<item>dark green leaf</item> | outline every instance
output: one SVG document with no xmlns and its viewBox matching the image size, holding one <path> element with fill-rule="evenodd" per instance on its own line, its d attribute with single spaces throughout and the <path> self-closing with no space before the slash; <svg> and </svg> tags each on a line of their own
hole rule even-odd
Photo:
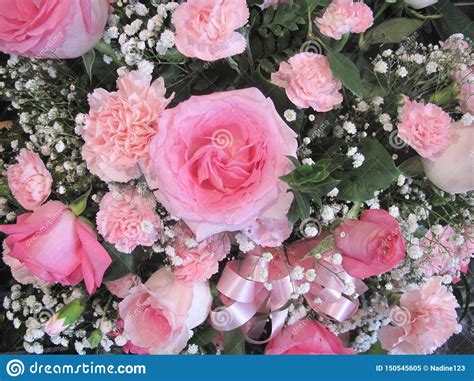
<svg viewBox="0 0 474 381">
<path fill-rule="evenodd" d="M 474 23 L 464 13 L 449 0 L 439 0 L 435 6 L 437 14 L 440 13 L 444 16 L 441 19 L 433 20 L 435 27 L 442 39 L 446 39 L 453 34 L 462 33 L 472 41 L 474 41 Z"/>
<path fill-rule="evenodd" d="M 297 191 L 293 191 L 294 197 L 293 201 L 290 207 L 288 214 L 288 218 L 291 224 L 294 223 L 300 219 L 304 219 L 309 218 L 310 214 L 310 201 L 309 197 Z"/>
<path fill-rule="evenodd" d="M 414 156 L 406 160 L 401 164 L 398 167 L 399 171 L 404 175 L 407 177 L 413 177 L 424 174 L 424 171 L 421 159 L 419 156 Z"/>
<path fill-rule="evenodd" d="M 231 331 L 224 332 L 224 354 L 245 354 L 245 338 L 240 327 Z"/>
<path fill-rule="evenodd" d="M 202 347 L 212 342 L 216 337 L 218 333 L 218 331 L 214 329 L 214 328 L 210 326 L 207 326 L 203 328 L 194 333 L 190 341 L 190 344 L 195 344 L 200 347 Z"/>
<path fill-rule="evenodd" d="M 369 30 L 365 37 L 364 44 L 365 48 L 372 44 L 399 43 L 409 36 L 424 24 L 423 20 L 408 18 L 391 18 L 387 20 Z"/>
<path fill-rule="evenodd" d="M 376 342 L 376 343 L 372 345 L 372 347 L 366 352 L 362 354 L 373 355 L 384 355 L 388 354 L 388 351 L 384 350 L 381 345 L 379 341 Z"/>
<path fill-rule="evenodd" d="M 92 70 L 94 63 L 96 54 L 94 49 L 92 49 L 86 53 L 82 56 L 84 66 L 87 74 L 88 74 L 90 81 L 92 81 Z"/>
<path fill-rule="evenodd" d="M 359 71 L 355 64 L 349 58 L 342 54 L 327 48 L 326 52 L 329 63 L 334 76 L 342 81 L 343 85 L 355 95 L 359 97 L 363 97 L 363 86 Z"/>
<path fill-rule="evenodd" d="M 118 251 L 113 245 L 103 241 L 102 245 L 106 250 L 112 258 L 112 262 L 106 272 L 104 276 L 104 280 L 107 281 L 119 279 L 129 273 L 135 273 L 135 262 L 133 253 L 129 254 L 123 253 Z"/>
</svg>

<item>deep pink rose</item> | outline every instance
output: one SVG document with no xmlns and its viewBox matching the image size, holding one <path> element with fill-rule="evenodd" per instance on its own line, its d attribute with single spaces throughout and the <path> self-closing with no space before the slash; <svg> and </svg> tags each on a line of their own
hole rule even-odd
<svg viewBox="0 0 474 381">
<path fill-rule="evenodd" d="M 354 2 L 351 0 L 334 0 L 325 10 L 322 16 L 315 19 L 315 21 L 321 33 L 326 36 L 339 40 L 346 34 L 350 32 L 355 33 L 361 33 L 366 31 L 373 23 L 373 14 L 371 9 L 365 4 L 361 2 Z"/>
<path fill-rule="evenodd" d="M 132 71 L 119 78 L 117 82 L 118 91 L 111 92 L 98 88 L 88 97 L 90 109 L 82 135 L 85 142 L 82 151 L 82 155 L 87 164 L 89 170 L 106 182 L 127 182 L 140 176 L 138 160 L 145 160 L 148 156 L 149 142 L 158 129 L 159 115 L 169 103 L 174 95 L 169 98 L 165 98 L 166 89 L 163 78 L 158 78 L 152 82 L 152 76 L 136 71 Z"/>
<path fill-rule="evenodd" d="M 265 354 L 303 355 L 312 354 L 354 354 L 354 350 L 344 347 L 341 341 L 338 337 L 314 320 L 305 319 L 299 321 L 292 325 L 286 327 L 273 338 L 268 344 L 265 350 Z"/>
<path fill-rule="evenodd" d="M 411 101 L 405 95 L 400 120 L 398 127 L 398 135 L 402 140 L 408 144 L 422 157 L 428 159 L 433 160 L 445 149 L 449 146 L 453 138 L 451 130 L 452 124 L 450 116 L 438 106 L 430 103 L 425 105 L 421 102 Z"/>
<path fill-rule="evenodd" d="M 334 78 L 327 58 L 322 55 L 309 52 L 297 54 L 288 60 L 288 62 L 282 62 L 277 72 L 273 73 L 271 77 L 272 83 L 284 88 L 289 99 L 299 108 L 306 108 L 310 107 L 319 112 L 325 112 L 329 111 L 342 102 L 343 98 L 340 92 L 342 85 L 340 81 Z"/>
<path fill-rule="evenodd" d="M 14 55 L 29 56 L 39 58 L 76 58 L 90 50 L 101 39 L 108 15 L 109 7 L 109 0 L 0 0 L 0 51 Z"/>
<path fill-rule="evenodd" d="M 37 153 L 31 151 L 27 149 L 22 149 L 17 157 L 17 164 L 11 165 L 7 171 L 8 185 L 14 197 L 22 207 L 28 210 L 34 210 L 47 200 L 51 192 L 52 181 L 52 176 Z"/>
<path fill-rule="evenodd" d="M 157 239 L 158 235 L 162 228 L 162 222 L 155 210 L 156 201 L 151 194 L 150 197 L 142 196 L 135 188 L 131 188 L 122 192 L 118 191 L 106 193 L 99 204 L 99 211 L 96 216 L 97 228 L 98 232 L 108 242 L 113 244 L 120 251 L 124 253 L 130 253 L 138 246 L 152 246 Z"/>
<path fill-rule="evenodd" d="M 164 112 L 160 121 L 160 128 L 150 147 L 151 165 L 143 168 L 151 189 L 160 189 L 154 194 L 170 213 L 182 219 L 196 235 L 198 242 L 219 232 L 244 230 L 258 219 L 288 220 L 286 216 L 293 197 L 279 177 L 291 171 L 292 165 L 286 156 L 296 156 L 296 135 L 284 122 L 278 114 L 271 100 L 255 88 L 245 89 L 192 97 L 175 108 Z"/>
<path fill-rule="evenodd" d="M 50 201 L 38 208 L 32 213 L 28 213 L 18 216 L 16 224 L 0 225 L 0 231 L 8 235 L 5 241 L 10 252 L 7 254 L 23 263 L 33 275 L 47 282 L 57 282 L 63 285 L 76 285 L 83 279 L 90 295 L 100 286 L 105 272 L 111 262 L 111 258 L 105 250 L 99 243 L 93 230 L 89 225 L 74 215 L 65 205 L 58 201 Z"/>
<path fill-rule="evenodd" d="M 192 334 L 192 329 L 204 322 L 208 315 L 210 310 L 212 299 L 208 282 L 200 282 L 193 285 L 185 285 L 176 281 L 174 275 L 169 268 L 162 268 L 151 276 L 144 285 L 140 285 L 130 290 L 130 294 L 119 304 L 119 313 L 124 322 L 124 332 L 128 337 L 133 348 L 139 348 L 142 353 L 159 354 L 178 354 L 186 345 Z"/>
<path fill-rule="evenodd" d="M 451 335 L 461 332 L 462 326 L 458 323 L 456 310 L 459 306 L 454 296 L 442 283 L 442 277 L 432 277 L 427 285 L 417 290 L 410 291 L 403 294 L 400 299 L 400 306 L 393 306 L 389 315 L 393 325 L 382 327 L 379 332 L 379 337 L 382 347 L 392 354 L 429 354 L 445 343 Z"/>
<path fill-rule="evenodd" d="M 218 272 L 219 261 L 223 260 L 230 252 L 230 239 L 226 233 L 220 233 L 207 238 L 199 243 L 195 241 L 195 236 L 184 223 L 180 222 L 173 227 L 173 231 L 175 236 L 174 249 L 175 257 L 173 271 L 176 277 L 177 281 L 184 283 L 191 284 L 208 280 L 214 274 Z"/>
<path fill-rule="evenodd" d="M 246 41 L 244 36 L 236 31 L 247 23 L 249 16 L 249 10 L 245 0 L 188 0 L 179 5 L 172 15 L 172 22 L 176 29 L 175 43 L 178 50 L 187 57 L 195 57 L 207 61 L 213 61 L 242 53 L 246 47 Z"/>
<path fill-rule="evenodd" d="M 3 245 L 3 254 L 2 259 L 5 265 L 9 266 L 12 276 L 18 283 L 26 285 L 30 284 L 36 287 L 40 287 L 47 283 L 38 278 L 32 274 L 25 264 L 17 259 L 10 256 L 10 251 L 4 240 Z"/>
<path fill-rule="evenodd" d="M 405 242 L 397 222 L 386 210 L 366 210 L 361 215 L 359 220 L 351 219 L 347 220 L 335 230 L 334 235 L 336 248 L 340 251 L 343 257 L 343 261 L 342 265 L 349 275 L 362 279 L 372 276 L 381 274 L 390 270 L 402 262 L 405 256 Z"/>
</svg>

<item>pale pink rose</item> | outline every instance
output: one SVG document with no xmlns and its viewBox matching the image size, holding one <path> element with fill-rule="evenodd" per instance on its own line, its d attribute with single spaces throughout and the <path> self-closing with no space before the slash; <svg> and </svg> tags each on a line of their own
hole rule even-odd
<svg viewBox="0 0 474 381">
<path fill-rule="evenodd" d="M 101 283 L 105 272 L 111 262 L 111 258 L 98 241 L 92 228 L 72 213 L 65 205 L 58 201 L 49 201 L 31 213 L 19 215 L 16 224 L 0 225 L 0 231 L 8 235 L 4 242 L 11 251 L 7 254 L 23 263 L 33 275 L 47 282 L 57 282 L 63 285 L 76 285 L 83 279 L 89 293 L 92 294 Z"/>
<path fill-rule="evenodd" d="M 269 7 L 276 6 L 280 4 L 292 4 L 293 2 L 293 0 L 264 0 L 263 4 L 260 5 L 259 4 L 260 8 L 264 9 Z"/>
<path fill-rule="evenodd" d="M 353 349 L 345 348 L 341 341 L 338 337 L 314 320 L 304 319 L 286 327 L 275 336 L 267 345 L 264 354 L 271 355 L 281 354 L 286 355 L 331 354 L 355 354 Z"/>
<path fill-rule="evenodd" d="M 246 47 L 246 41 L 243 35 L 234 31 L 246 25 L 249 17 L 249 10 L 245 0 L 189 0 L 179 5 L 173 14 L 172 21 L 176 30 L 175 42 L 178 50 L 187 57 L 195 57 L 207 61 L 213 61 L 242 53 Z"/>
<path fill-rule="evenodd" d="M 400 305 L 392 308 L 390 315 L 393 325 L 382 327 L 379 332 L 379 338 L 383 348 L 393 354 L 429 354 L 445 343 L 451 335 L 461 332 L 462 327 L 458 324 L 456 310 L 459 306 L 454 296 L 441 282 L 442 277 L 432 277 L 427 285 L 417 290 L 406 292 L 400 297 Z"/>
<path fill-rule="evenodd" d="M 352 0 L 334 0 L 326 9 L 321 17 L 315 19 L 316 24 L 323 35 L 339 40 L 346 34 L 350 32 L 355 33 L 361 33 L 366 31 L 369 27 L 373 25 L 373 14 L 371 9 L 365 4 L 361 2 L 354 3 Z"/>
<path fill-rule="evenodd" d="M 119 313 L 124 323 L 124 332 L 128 337 L 132 346 L 139 347 L 142 352 L 147 351 L 151 354 L 178 354 L 186 345 L 192 334 L 192 329 L 204 322 L 208 315 L 210 310 L 212 299 L 208 282 L 199 282 L 192 285 L 186 285 L 177 281 L 169 268 L 162 268 L 151 276 L 145 284 L 133 288 L 130 293 L 119 305 Z"/>
<path fill-rule="evenodd" d="M 177 281 L 184 283 L 191 284 L 208 280 L 214 274 L 218 272 L 218 267 L 219 261 L 223 260 L 230 252 L 230 239 L 226 233 L 220 233 L 207 238 L 199 243 L 195 241 L 195 236 L 191 231 L 184 223 L 180 222 L 173 227 L 173 231 L 175 236 L 174 248 L 176 257 L 173 269 Z"/>
<path fill-rule="evenodd" d="M 143 168 L 151 189 L 159 188 L 155 195 L 170 213 L 183 219 L 200 241 L 214 234 L 226 231 L 239 231 L 260 218 L 285 219 L 293 197 L 287 190 L 286 185 L 280 180 L 281 176 L 292 170 L 292 165 L 286 156 L 295 156 L 297 147 L 295 134 L 284 122 L 278 114 L 271 100 L 255 88 L 245 89 L 192 97 L 175 108 L 164 112 L 160 121 L 160 128 L 150 147 L 151 165 Z"/>
<path fill-rule="evenodd" d="M 159 78 L 152 82 L 152 76 L 137 71 L 133 71 L 126 74 L 117 80 L 118 91 L 110 92 L 103 89 L 96 89 L 89 97 L 90 110 L 82 134 L 85 143 L 82 149 L 82 155 L 87 164 L 89 170 L 106 182 L 126 182 L 140 176 L 138 161 L 147 159 L 150 140 L 158 130 L 159 118 L 160 114 L 167 106 L 173 97 L 165 98 L 166 89 L 163 78 Z"/>
<path fill-rule="evenodd" d="M 159 233 L 162 228 L 162 222 L 155 210 L 156 200 L 140 195 L 136 189 L 131 188 L 124 191 L 116 191 L 105 194 L 99 205 L 99 211 L 96 216 L 97 228 L 100 235 L 102 235 L 107 242 L 114 244 L 115 248 L 124 253 L 130 253 L 138 246 L 152 246 L 157 239 Z"/>
<path fill-rule="evenodd" d="M 467 127 L 457 122 L 452 130 L 452 142 L 447 148 L 438 155 L 435 160 L 422 159 L 424 170 L 427 177 L 431 182 L 444 191 L 455 194 L 469 192 L 474 190 L 474 123 Z"/>
<path fill-rule="evenodd" d="M 118 279 L 111 281 L 107 281 L 103 283 L 110 292 L 110 293 L 120 298 L 124 298 L 130 294 L 130 290 L 135 287 L 142 283 L 140 279 L 136 274 L 130 273 Z"/>
<path fill-rule="evenodd" d="M 66 1 L 50 0 L 0 0 L 0 51 L 14 55 L 29 56 L 39 58 L 76 58 L 90 50 L 101 39 L 108 15 L 109 7 L 109 0 L 70 0 Z"/>
<path fill-rule="evenodd" d="M 437 235 L 430 229 L 420 241 L 419 244 L 425 254 L 421 258 L 417 260 L 417 265 L 426 277 L 431 277 L 435 275 L 451 275 L 455 277 L 461 269 L 465 268 L 469 263 L 474 250 L 474 245 L 468 234 L 464 235 L 459 233 L 450 226 L 445 226 L 441 233 Z M 460 244 L 455 243 L 459 238 L 464 242 Z"/>
<path fill-rule="evenodd" d="M 7 173 L 8 184 L 12 194 L 22 207 L 28 210 L 33 210 L 37 208 L 46 201 L 50 194 L 53 180 L 50 173 L 37 153 L 24 148 L 22 149 L 17 157 L 17 164 L 12 165 L 8 168 Z"/>
<path fill-rule="evenodd" d="M 342 85 L 340 81 L 334 78 L 327 59 L 324 55 L 307 52 L 297 54 L 287 61 L 280 64 L 279 70 L 271 75 L 271 79 L 272 83 L 284 88 L 288 97 L 297 107 L 302 108 L 312 107 L 315 111 L 322 112 L 327 112 L 342 103 L 343 98 L 340 92 Z"/>
<path fill-rule="evenodd" d="M 410 101 L 408 97 L 404 97 L 404 104 L 401 110 L 401 114 L 400 121 L 398 125 L 398 135 L 402 140 L 408 144 L 422 157 L 428 159 L 433 160 L 446 148 L 451 144 L 453 136 L 451 131 L 452 127 L 450 116 L 439 107 L 430 103 L 426 104 L 414 101 Z"/>
<path fill-rule="evenodd" d="M 13 277 L 18 283 L 26 285 L 30 284 L 38 288 L 46 284 L 46 282 L 44 282 L 40 279 L 34 276 L 27 267 L 26 265 L 17 259 L 10 256 L 10 250 L 4 240 L 3 245 L 3 254 L 2 259 L 5 264 L 10 267 L 10 270 Z"/>
<path fill-rule="evenodd" d="M 342 265 L 349 275 L 362 279 L 372 276 L 382 274 L 390 270 L 395 267 L 404 260 L 405 254 L 405 242 L 399 226 L 396 220 L 386 210 L 372 209 L 363 212 L 358 220 L 349 219 L 335 229 L 334 233 L 335 245 L 342 255 L 343 259 Z"/>
</svg>

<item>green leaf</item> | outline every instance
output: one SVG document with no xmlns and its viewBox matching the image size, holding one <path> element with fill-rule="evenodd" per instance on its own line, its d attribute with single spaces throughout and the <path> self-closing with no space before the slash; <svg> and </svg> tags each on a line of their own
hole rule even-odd
<svg viewBox="0 0 474 381">
<path fill-rule="evenodd" d="M 409 36 L 424 24 L 423 20 L 407 18 L 391 18 L 374 27 L 365 35 L 364 43 L 364 47 L 367 47 L 372 44 L 399 43 Z"/>
<path fill-rule="evenodd" d="M 213 341 L 216 337 L 218 333 L 218 331 L 214 329 L 214 328 L 210 326 L 207 326 L 195 332 L 191 339 L 189 343 L 191 344 L 195 344 L 199 347 L 201 347 L 205 346 Z"/>
<path fill-rule="evenodd" d="M 419 156 L 414 156 L 406 160 L 401 164 L 398 167 L 399 171 L 404 175 L 407 177 L 413 177 L 424 174 L 424 170 L 421 159 Z"/>
<path fill-rule="evenodd" d="M 373 355 L 384 355 L 388 354 L 388 351 L 384 350 L 382 347 L 380 342 L 378 341 L 372 345 L 372 347 L 366 352 L 362 354 Z"/>
<path fill-rule="evenodd" d="M 435 6 L 437 12 L 444 16 L 440 19 L 432 21 L 437 31 L 443 40 L 454 34 L 462 33 L 472 41 L 474 41 L 474 26 L 473 21 L 449 0 L 439 0 Z"/>
<path fill-rule="evenodd" d="M 135 273 L 135 259 L 133 253 L 129 254 L 123 253 L 118 251 L 112 244 L 103 241 L 102 245 L 112 258 L 112 262 L 111 264 L 105 273 L 104 278 L 105 281 L 109 281 L 118 279 L 130 273 Z"/>
<path fill-rule="evenodd" d="M 387 188 L 399 176 L 399 172 L 395 165 L 391 156 L 383 146 L 378 141 L 371 139 L 366 139 L 361 142 L 359 146 L 359 151 L 364 155 L 365 159 L 363 164 L 360 168 L 343 171 L 338 171 L 341 181 L 338 187 L 340 191 L 337 197 L 344 200 L 356 202 L 361 202 L 374 198 L 374 191 Z"/>
<path fill-rule="evenodd" d="M 64 327 L 68 327 L 77 321 L 81 316 L 85 309 L 85 300 L 80 298 L 75 299 L 69 303 L 58 312 L 57 317 L 58 320 L 62 319 Z"/>
<path fill-rule="evenodd" d="M 294 197 L 293 201 L 290 207 L 288 214 L 289 223 L 293 224 L 300 219 L 304 219 L 309 218 L 310 214 L 310 200 L 308 196 L 304 195 L 300 192 L 296 191 L 293 191 Z"/>
<path fill-rule="evenodd" d="M 82 56 L 84 66 L 87 74 L 88 74 L 90 81 L 92 81 L 92 70 L 95 60 L 95 58 L 96 54 L 94 49 L 92 49 L 86 53 Z"/>
<path fill-rule="evenodd" d="M 355 64 L 347 57 L 344 55 L 327 48 L 326 51 L 330 66 L 334 76 L 341 80 L 345 87 L 358 97 L 363 97 L 363 86 L 359 71 Z"/>
<path fill-rule="evenodd" d="M 91 186 L 86 193 L 79 197 L 74 200 L 69 206 L 71 210 L 76 216 L 80 216 L 83 213 L 87 206 L 88 198 L 92 190 Z"/>
<path fill-rule="evenodd" d="M 102 334 L 100 330 L 99 329 L 95 329 L 90 335 L 89 334 L 88 341 L 92 349 L 94 349 L 98 347 L 100 343 L 102 338 Z"/>
<path fill-rule="evenodd" d="M 334 240 L 333 235 L 328 235 L 328 236 L 324 238 L 321 242 L 305 256 L 305 258 L 310 257 L 314 257 L 323 253 L 328 250 L 332 249 L 334 246 Z"/>
<path fill-rule="evenodd" d="M 435 92 L 430 98 L 430 103 L 433 103 L 439 106 L 442 106 L 447 104 L 457 99 L 459 94 L 459 87 L 453 84 Z"/>
<path fill-rule="evenodd" d="M 240 327 L 231 331 L 224 332 L 224 354 L 245 354 L 245 338 Z"/>
</svg>

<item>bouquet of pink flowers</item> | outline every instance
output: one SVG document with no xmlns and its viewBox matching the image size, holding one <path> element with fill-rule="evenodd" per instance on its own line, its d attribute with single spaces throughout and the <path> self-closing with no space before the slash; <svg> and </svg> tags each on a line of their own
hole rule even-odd
<svg viewBox="0 0 474 381">
<path fill-rule="evenodd" d="M 430 354 L 464 329 L 470 301 L 469 263 L 474 251 L 473 206 L 474 174 L 474 35 L 470 20 L 449 1 L 399 0 L 395 1 L 311 0 L 292 1 L 199 0 L 175 1 L 132 0 L 0 0 L 0 101 L 4 109 L 1 118 L 0 230 L 3 247 L 0 288 L 2 295 L 0 352 L 179 354 L 354 354 L 359 353 Z"/>
</svg>

